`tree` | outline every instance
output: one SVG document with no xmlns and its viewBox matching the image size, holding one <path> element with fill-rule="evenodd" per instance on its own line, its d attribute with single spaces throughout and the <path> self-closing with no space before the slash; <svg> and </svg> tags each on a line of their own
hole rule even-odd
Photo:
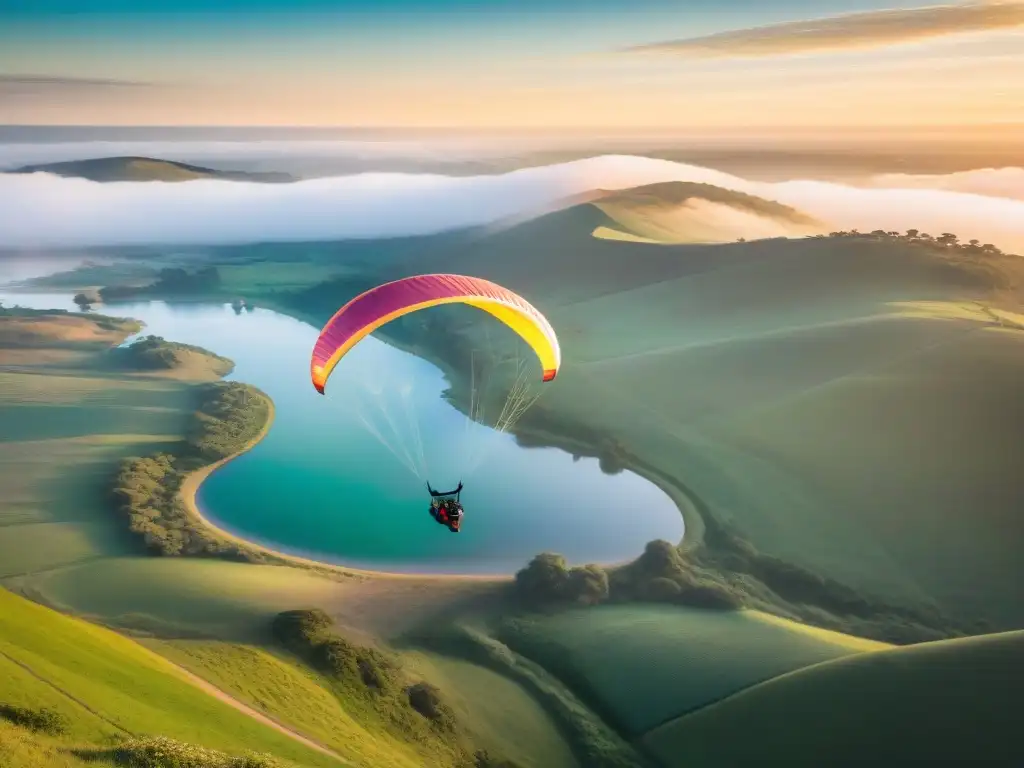
<svg viewBox="0 0 1024 768">
<path fill-rule="evenodd" d="M 568 578 L 565 589 L 567 597 L 574 602 L 585 605 L 596 605 L 606 600 L 609 595 L 609 581 L 607 573 L 599 566 L 592 564 L 574 568 L 569 571 Z"/>
<path fill-rule="evenodd" d="M 906 234 L 907 238 L 911 239 L 915 239 L 920 235 L 919 230 L 915 229 L 907 229 Z"/>
<path fill-rule="evenodd" d="M 939 244 L 948 247 L 952 247 L 958 245 L 958 236 L 952 233 L 946 232 L 941 235 L 936 241 Z"/>
<path fill-rule="evenodd" d="M 90 298 L 83 293 L 78 293 L 73 298 L 74 303 L 83 311 L 89 310 L 92 302 Z"/>
<path fill-rule="evenodd" d="M 545 552 L 535 556 L 526 567 L 517 572 L 515 576 L 516 587 L 522 596 L 532 601 L 545 602 L 560 599 L 563 595 L 569 576 L 565 558 L 558 553 Z"/>
</svg>

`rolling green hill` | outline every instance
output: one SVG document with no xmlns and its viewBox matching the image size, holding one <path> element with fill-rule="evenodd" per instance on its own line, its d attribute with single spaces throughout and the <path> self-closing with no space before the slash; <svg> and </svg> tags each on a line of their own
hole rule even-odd
<svg viewBox="0 0 1024 768">
<path fill-rule="evenodd" d="M 308 766 L 338 766 L 338 761 L 303 746 L 200 690 L 164 659 L 132 641 L 103 628 L 59 614 L 0 589 L 0 702 L 34 707 L 49 706 L 64 714 L 70 723 L 69 736 L 99 746 L 110 746 L 116 739 L 145 736 L 165 736 L 238 754 L 252 750 L 269 752 Z"/>
<path fill-rule="evenodd" d="M 618 731 L 633 738 L 662 723 L 772 677 L 827 660 L 891 646 L 822 630 L 813 630 L 802 625 L 748 611 L 716 611 L 661 605 L 636 605 L 578 609 L 548 617 L 510 622 L 497 634 L 509 647 L 538 663 L 577 692 Z"/>
<path fill-rule="evenodd" d="M 217 170 L 173 161 L 143 157 L 106 157 L 100 158 L 24 166 L 7 172 L 12 173 L 48 173 L 66 177 L 81 178 L 99 182 L 146 182 L 151 181 L 178 182 L 205 179 L 270 182 L 288 182 L 294 180 L 288 174 Z"/>
<path fill-rule="evenodd" d="M 667 768 L 781 765 L 792 766 L 957 765 L 1015 766 L 1020 764 L 1019 714 L 1024 692 L 1021 676 L 1011 673 L 1024 663 L 1024 631 L 931 643 L 859 655 L 815 665 L 765 682 L 650 731 L 641 744 Z"/>
<path fill-rule="evenodd" d="M 595 237 L 664 244 L 714 242 L 732 242 L 740 238 L 753 239 L 777 236 L 799 236 L 824 231 L 826 226 L 793 208 L 769 200 L 707 184 L 683 182 L 665 182 L 605 194 L 591 203 L 614 221 L 615 227 L 602 226 L 593 231 Z"/>
<path fill-rule="evenodd" d="M 1024 259 L 888 236 L 784 238 L 715 245 L 667 245 L 597 239 L 592 232 L 615 222 L 592 204 L 583 204 L 501 230 L 453 238 L 445 248 L 437 240 L 373 267 L 274 300 L 322 323 L 348 299 L 373 284 L 417 272 L 453 272 L 489 278 L 520 293 L 546 314 L 559 335 L 564 361 L 558 378 L 515 427 L 529 444 L 559 445 L 577 454 L 599 455 L 610 440 L 635 464 L 679 482 L 701 501 L 704 514 L 728 522 L 758 550 L 889 601 L 945 612 L 963 625 L 1011 629 L 1024 624 L 1024 605 L 1015 586 L 1024 501 L 1015 445 L 1024 425 L 1014 383 L 1024 379 L 1023 299 L 1014 285 L 1024 285 Z M 476 313 L 437 310 L 431 322 L 394 322 L 377 333 L 442 363 L 455 379 L 451 396 L 467 409 L 470 350 L 492 349 L 501 327 Z"/>
</svg>

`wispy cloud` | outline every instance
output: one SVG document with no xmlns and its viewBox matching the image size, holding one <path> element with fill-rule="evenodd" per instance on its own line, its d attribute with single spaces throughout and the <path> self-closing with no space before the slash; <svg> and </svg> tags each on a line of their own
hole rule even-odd
<svg viewBox="0 0 1024 768">
<path fill-rule="evenodd" d="M 64 89 L 138 87 L 152 87 L 154 83 L 143 81 L 65 76 L 22 74 L 8 74 L 0 73 L 0 89 L 32 89 L 39 88 L 43 89 L 58 88 Z"/>
<path fill-rule="evenodd" d="M 155 83 L 131 80 L 26 74 L 8 74 L 0 73 L 0 105 L 23 100 L 82 98 L 109 93 L 117 93 L 157 87 Z"/>
<path fill-rule="evenodd" d="M 1024 26 L 1024 2 L 995 2 L 875 11 L 728 31 L 710 35 L 631 47 L 625 52 L 658 53 L 692 57 L 759 57 L 883 47 L 954 35 L 1011 29 Z"/>
</svg>

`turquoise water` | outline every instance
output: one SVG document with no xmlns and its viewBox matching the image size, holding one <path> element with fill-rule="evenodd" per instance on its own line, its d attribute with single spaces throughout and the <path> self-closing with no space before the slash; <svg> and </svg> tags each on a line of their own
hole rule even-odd
<svg viewBox="0 0 1024 768">
<path fill-rule="evenodd" d="M 292 318 L 262 309 L 237 313 L 229 306 L 145 302 L 106 307 L 104 313 L 138 318 L 147 324 L 145 332 L 204 347 L 234 360 L 237 367 L 229 378 L 255 384 L 274 399 L 277 417 L 267 437 L 252 450 L 218 470 L 201 486 L 197 502 L 205 515 L 227 530 L 284 551 L 351 566 L 398 571 L 461 573 L 499 573 L 515 571 L 541 550 L 561 552 L 571 563 L 611 563 L 635 557 L 652 538 L 678 541 L 684 532 L 681 514 L 666 493 L 636 474 L 604 475 L 594 458 L 574 459 L 559 449 L 521 448 L 511 436 L 474 424 L 439 397 L 447 385 L 440 371 L 431 364 L 370 337 L 355 347 L 337 368 L 324 397 L 316 393 L 309 381 L 309 356 L 319 330 Z M 463 532 L 455 535 L 429 518 L 425 479 L 440 491 L 465 481 Z M 67 295 L 0 294 L 4 304 L 74 309 Z"/>
</svg>

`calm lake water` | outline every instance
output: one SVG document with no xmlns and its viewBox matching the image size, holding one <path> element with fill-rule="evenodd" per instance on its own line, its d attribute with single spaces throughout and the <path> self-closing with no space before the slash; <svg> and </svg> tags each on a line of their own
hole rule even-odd
<svg viewBox="0 0 1024 768">
<path fill-rule="evenodd" d="M 144 333 L 202 346 L 237 362 L 230 378 L 256 385 L 274 399 L 277 417 L 267 437 L 251 451 L 222 467 L 201 486 L 198 502 L 205 515 L 229 531 L 284 551 L 351 566 L 394 571 L 462 573 L 506 573 L 516 570 L 541 550 L 561 552 L 571 563 L 611 563 L 635 557 L 652 538 L 678 541 L 683 535 L 682 516 L 667 494 L 632 472 L 604 475 L 594 458 L 574 459 L 559 449 L 523 449 L 508 435 L 474 424 L 440 397 L 447 384 L 435 366 L 370 337 L 355 347 L 337 368 L 322 397 L 309 382 L 309 357 L 320 329 L 263 308 L 238 314 L 229 306 L 144 302 L 102 308 L 103 313 L 137 318 L 147 324 Z M 464 527 L 455 535 L 429 518 L 425 479 L 440 491 L 448 490 L 463 480 Z M 68 295 L 0 293 L 4 305 L 74 309 Z"/>
</svg>

